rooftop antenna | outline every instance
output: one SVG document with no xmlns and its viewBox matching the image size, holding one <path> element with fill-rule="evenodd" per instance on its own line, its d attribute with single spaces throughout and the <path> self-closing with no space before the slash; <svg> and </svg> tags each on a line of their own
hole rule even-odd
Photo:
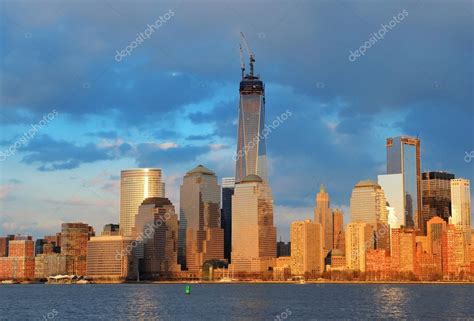
<svg viewBox="0 0 474 321">
<path fill-rule="evenodd" d="M 253 63 L 255 62 L 255 56 L 250 50 L 246 40 L 245 36 L 243 32 L 240 32 L 241 36 L 241 40 L 245 47 L 246 48 L 250 63 L 249 62 L 250 68 L 250 78 L 253 78 L 254 72 L 254 67 Z"/>
<path fill-rule="evenodd" d="M 245 63 L 243 59 L 242 45 L 240 44 L 239 43 L 240 51 L 240 55 L 241 67 L 242 79 L 244 78 L 245 72 Z"/>
</svg>

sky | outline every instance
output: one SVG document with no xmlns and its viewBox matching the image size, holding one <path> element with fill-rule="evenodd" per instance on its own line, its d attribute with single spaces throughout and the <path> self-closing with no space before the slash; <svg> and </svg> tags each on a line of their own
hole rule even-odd
<svg viewBox="0 0 474 321">
<path fill-rule="evenodd" d="M 60 231 L 60 223 L 81 221 L 92 224 L 99 233 L 104 224 L 119 222 L 119 182 L 121 170 L 138 167 L 157 167 L 163 170 L 167 195 L 179 211 L 179 187 L 186 172 L 201 163 L 215 172 L 219 178 L 234 176 L 240 71 L 239 40 L 241 30 L 256 58 L 255 69 L 266 85 L 266 119 L 268 124 L 287 111 L 292 115 L 271 132 L 266 141 L 269 166 L 269 178 L 274 200 L 274 219 L 279 239 L 288 240 L 290 221 L 313 217 L 315 197 L 321 183 L 325 185 L 333 207 L 342 208 L 348 221 L 351 190 L 357 182 L 385 173 L 385 141 L 387 137 L 403 135 L 418 136 L 421 142 L 422 171 L 444 170 L 464 178 L 474 180 L 473 9 L 472 1 L 215 1 L 74 1 L 1 1 L 0 9 L 0 235 L 21 233 L 40 237 Z"/>
</svg>

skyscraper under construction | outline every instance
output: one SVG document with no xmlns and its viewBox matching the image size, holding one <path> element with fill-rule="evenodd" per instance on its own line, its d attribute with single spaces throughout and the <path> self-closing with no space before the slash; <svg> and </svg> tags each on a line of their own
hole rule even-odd
<svg viewBox="0 0 474 321">
<path fill-rule="evenodd" d="M 240 48 L 241 52 L 241 61 L 242 79 L 240 83 L 240 94 L 239 117 L 237 140 L 237 152 L 235 156 L 236 166 L 235 182 L 239 183 L 247 176 L 252 174 L 261 177 L 263 181 L 267 181 L 267 169 L 266 148 L 265 139 L 262 134 L 265 124 L 265 99 L 264 84 L 258 75 L 254 75 L 254 64 L 255 60 L 254 55 L 249 49 L 244 37 L 241 33 L 243 43 L 248 53 L 250 62 L 250 71 L 247 75 L 245 72 L 245 65 L 242 58 L 242 47 Z"/>
</svg>

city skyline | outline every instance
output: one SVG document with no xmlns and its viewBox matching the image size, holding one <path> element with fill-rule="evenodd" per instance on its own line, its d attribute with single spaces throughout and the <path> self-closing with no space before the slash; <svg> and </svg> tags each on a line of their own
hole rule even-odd
<svg viewBox="0 0 474 321">
<path fill-rule="evenodd" d="M 310 52 L 319 52 L 320 59 L 291 59 L 296 52 L 278 51 L 278 39 L 294 33 L 297 26 L 281 23 L 285 28 L 279 32 L 271 30 L 265 22 L 239 29 L 238 8 L 219 6 L 215 9 L 231 17 L 226 21 L 218 20 L 223 26 L 221 38 L 215 40 L 228 46 L 215 46 L 223 58 L 229 56 L 228 62 L 216 65 L 207 61 L 194 69 L 157 50 L 164 41 L 170 44 L 169 50 L 178 57 L 184 57 L 168 38 L 174 33 L 197 48 L 197 60 L 205 58 L 210 49 L 199 42 L 177 32 L 175 23 L 191 15 L 191 7 L 157 7 L 156 16 L 164 14 L 171 8 L 175 13 L 144 46 L 138 48 L 114 69 L 104 71 L 104 79 L 100 78 L 99 58 L 89 54 L 90 61 L 79 60 L 85 71 L 76 70 L 77 78 L 61 72 L 45 74 L 55 91 L 47 94 L 32 90 L 31 97 L 20 97 L 2 87 L 6 100 L 2 99 L 2 152 L 12 146 L 32 124 L 39 128 L 27 145 L 16 148 L 13 155 L 0 162 L 0 234 L 30 234 L 36 238 L 55 233 L 62 222 L 82 221 L 99 230 L 107 223 L 118 223 L 119 198 L 118 185 L 121 170 L 138 167 L 162 168 L 167 197 L 179 208 L 179 186 L 186 170 L 202 163 L 215 172 L 218 178 L 234 176 L 235 164 L 232 159 L 236 146 L 239 69 L 238 50 L 239 30 L 244 31 L 250 46 L 257 56 L 258 71 L 266 83 L 266 122 L 270 123 L 284 111 L 290 110 L 293 115 L 269 135 L 267 142 L 270 184 L 275 202 L 274 216 L 279 238 L 289 241 L 290 222 L 313 217 L 314 198 L 320 184 L 325 184 L 334 206 L 342 209 L 348 223 L 350 193 L 355 183 L 363 179 L 377 180 L 377 175 L 385 174 L 385 138 L 403 135 L 418 136 L 421 141 L 421 172 L 442 170 L 473 181 L 473 162 L 467 162 L 464 155 L 473 149 L 469 140 L 472 92 L 468 89 L 473 80 L 466 71 L 452 67 L 456 81 L 451 81 L 437 61 L 463 61 L 469 68 L 473 62 L 464 58 L 466 40 L 448 36 L 463 33 L 458 20 L 437 7 L 425 20 L 430 25 L 443 24 L 449 45 L 438 43 L 437 54 L 427 59 L 392 60 L 392 64 L 404 64 L 407 78 L 374 71 L 366 78 L 367 84 L 362 88 L 332 75 L 341 68 L 353 78 L 403 42 L 408 42 L 416 52 L 421 52 L 417 37 L 408 32 L 419 28 L 416 17 L 423 11 L 415 6 L 407 6 L 408 17 L 379 44 L 353 63 L 347 60 L 347 52 L 383 23 L 404 8 L 391 4 L 368 8 L 378 13 L 370 17 L 358 4 L 353 4 L 354 17 L 337 14 L 358 27 L 351 31 L 334 30 L 333 36 L 345 45 L 321 50 L 318 42 L 307 44 L 292 38 L 289 48 L 305 48 Z M 11 5 L 7 21 L 20 19 L 20 25 L 5 25 L 4 39 L 41 53 L 29 66 L 37 77 L 45 68 L 40 57 L 51 57 L 51 53 L 42 46 L 41 30 L 48 29 L 50 18 L 41 15 L 28 22 L 16 14 L 21 9 Z M 105 60 L 110 50 L 112 64 L 114 53 L 132 40 L 147 19 L 142 18 L 119 39 L 113 37 L 101 52 Z M 132 96 L 123 103 L 98 99 L 111 91 L 120 96 L 124 92 Z M 457 126 L 442 133 L 433 124 L 446 119 Z M 433 72 L 414 83 L 416 66 Z M 18 60 L 13 60 L 9 67 L 20 75 L 24 72 Z M 330 19 L 321 15 L 318 23 L 330 30 Z M 311 21 L 304 18 L 301 22 L 313 31 L 320 29 Z M 129 77 L 135 84 L 116 84 L 117 78 Z M 37 78 L 32 77 L 24 83 L 32 88 L 38 87 Z M 448 106 L 450 112 L 442 116 L 431 111 Z M 74 8 L 67 6 L 63 17 L 74 17 Z M 419 98 L 408 95 L 408 85 L 420 93 Z M 49 35 L 54 39 L 64 39 L 60 29 Z M 422 37 L 439 39 L 433 29 Z M 136 69 L 142 64 L 151 65 L 145 72 Z M 184 89 L 190 94 L 179 98 L 174 97 Z M 7 50 L 4 57 L 13 59 L 14 52 Z M 163 56 L 164 65 L 154 59 L 155 55 Z M 201 25 L 209 35 L 211 24 Z M 387 95 L 388 88 L 401 97 Z M 258 15 L 263 9 L 258 6 L 252 14 Z M 114 26 L 114 17 L 103 22 Z M 71 59 L 71 52 L 64 52 L 64 58 Z M 375 86 L 384 76 L 384 86 Z M 53 50 L 63 48 L 59 40 Z M 151 23 L 158 17 L 146 15 Z M 86 49 L 72 46 L 81 54 Z M 465 133 L 465 139 L 457 139 L 459 133 Z M 76 92 L 68 101 L 68 91 Z M 280 14 L 286 14 L 285 8 L 279 8 Z M 295 8 L 295 14 L 303 12 L 301 8 Z M 275 73 L 275 66 L 281 69 L 281 74 Z M 322 39 L 328 35 L 314 33 Z M 146 94 L 142 100 L 134 95 Z M 106 79 L 115 80 L 105 86 Z M 461 7 L 449 7 L 460 12 Z M 334 12 L 339 5 L 331 5 Z"/>
</svg>

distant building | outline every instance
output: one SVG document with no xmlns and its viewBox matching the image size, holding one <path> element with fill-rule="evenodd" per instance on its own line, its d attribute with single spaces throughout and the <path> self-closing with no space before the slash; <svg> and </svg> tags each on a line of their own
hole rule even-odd
<svg viewBox="0 0 474 321">
<path fill-rule="evenodd" d="M 131 236 L 135 221 L 135 217 L 138 212 L 138 208 L 144 199 L 151 197 L 164 197 L 164 185 L 162 182 L 162 173 L 161 169 L 155 168 L 139 168 L 137 169 L 121 170 L 120 193 L 120 227 L 121 235 L 126 236 Z"/>
<path fill-rule="evenodd" d="M 369 249 L 366 253 L 366 272 L 368 275 L 368 279 L 373 280 L 383 280 L 389 277 L 391 270 L 391 260 L 390 255 L 388 250 L 384 249 Z"/>
<path fill-rule="evenodd" d="M 9 240 L 9 257 L 0 257 L 0 280 L 33 279 L 35 270 L 35 260 L 34 256 L 35 244 L 31 239 L 31 237 L 27 237 L 20 240 Z"/>
<path fill-rule="evenodd" d="M 215 173 L 211 171 L 202 165 L 200 165 L 186 173 L 183 179 L 183 183 L 180 188 L 180 216 L 179 235 L 178 239 L 179 243 L 179 249 L 178 256 L 180 265 L 189 271 L 198 272 L 202 270 L 203 265 L 206 261 L 215 259 L 220 260 L 224 259 L 224 232 L 221 227 L 220 218 L 220 190 Z"/>
<path fill-rule="evenodd" d="M 180 272 L 180 267 L 178 264 L 177 247 L 178 249 L 178 220 L 174 206 L 168 198 L 161 198 L 156 197 L 145 199 L 139 209 L 135 224 L 136 236 L 137 240 L 143 243 L 144 254 L 143 263 L 143 274 L 152 278 L 156 277 L 165 276 L 171 272 Z"/>
<path fill-rule="evenodd" d="M 249 175 L 236 185 L 234 195 L 232 199 L 232 225 L 233 229 L 232 240 L 232 263 L 230 269 L 238 273 L 260 273 L 270 270 L 276 257 L 276 229 L 273 224 L 273 203 L 271 189 L 258 175 Z"/>
<path fill-rule="evenodd" d="M 387 201 L 388 209 L 388 215 L 387 222 L 391 228 L 398 228 L 405 225 L 405 198 L 404 189 L 403 174 L 387 174 L 385 175 L 378 175 L 378 183 L 382 188 L 384 192 Z"/>
<path fill-rule="evenodd" d="M 437 172 L 426 172 L 422 173 L 422 179 L 421 183 L 422 189 L 422 224 L 420 229 L 425 236 L 427 233 L 427 222 L 433 217 L 438 216 L 445 220 L 448 223 L 451 216 L 451 185 L 450 180 L 454 179 L 456 175 L 439 171 Z"/>
<path fill-rule="evenodd" d="M 87 243 L 91 237 L 95 235 L 93 227 L 83 223 L 63 223 L 61 227 L 61 254 L 67 257 L 67 274 L 76 275 L 85 275 L 86 273 Z"/>
<path fill-rule="evenodd" d="M 388 219 L 388 212 L 386 206 L 386 201 L 385 194 L 379 184 L 369 180 L 361 181 L 356 184 L 353 189 L 350 201 L 351 217 L 351 222 L 361 222 L 370 224 L 374 227 L 376 227 L 378 223 L 387 223 Z"/>
<path fill-rule="evenodd" d="M 120 233 L 119 224 L 106 224 L 103 229 L 101 236 L 113 236 L 120 235 Z"/>
<path fill-rule="evenodd" d="M 344 214 L 341 210 L 337 209 L 335 209 L 333 213 L 333 249 L 338 249 L 338 250 L 343 252 L 344 254 L 345 248 L 345 242 L 344 221 Z"/>
<path fill-rule="evenodd" d="M 460 272 L 467 273 L 470 269 L 470 258 L 469 247 L 466 240 L 465 235 L 465 230 L 462 226 L 449 224 L 447 226 L 447 270 L 445 276 L 449 277 L 453 277 L 459 276 Z"/>
<path fill-rule="evenodd" d="M 324 257 L 333 247 L 334 240 L 333 221 L 333 217 L 332 212 L 330 208 L 330 200 L 329 195 L 326 191 L 323 185 L 321 183 L 320 190 L 316 196 L 316 206 L 314 210 L 314 222 L 321 224 L 323 232 L 323 241 Z"/>
<path fill-rule="evenodd" d="M 398 228 L 392 229 L 391 236 L 391 250 L 392 266 L 392 270 L 403 273 L 415 273 L 417 269 L 416 254 L 416 231 L 412 229 L 408 228 Z"/>
<path fill-rule="evenodd" d="M 387 138 L 386 142 L 387 154 L 387 174 L 403 174 L 403 180 L 404 210 L 405 217 L 402 225 L 413 228 L 420 228 L 421 224 L 421 212 L 422 208 L 421 189 L 421 172 L 420 149 L 420 139 L 412 137 L 402 136 L 401 137 Z"/>
<path fill-rule="evenodd" d="M 291 256 L 291 241 L 286 243 L 280 240 L 281 241 L 277 242 L 277 257 L 280 257 Z"/>
<path fill-rule="evenodd" d="M 330 268 L 331 271 L 342 271 L 346 269 L 346 261 L 345 252 L 342 251 L 336 248 L 331 251 L 331 255 Z"/>
<path fill-rule="evenodd" d="M 294 275 L 304 275 L 308 273 L 314 276 L 320 274 L 324 271 L 323 236 L 322 228 L 320 223 L 314 223 L 309 220 L 302 221 L 296 221 L 291 223 L 291 266 L 291 273 Z"/>
<path fill-rule="evenodd" d="M 9 239 L 6 237 L 0 237 L 0 257 L 4 257 L 8 256 L 8 245 Z"/>
<path fill-rule="evenodd" d="M 131 237 L 117 236 L 101 236 L 99 237 L 92 237 L 88 243 L 87 248 L 87 276 L 96 279 L 118 280 L 129 279 L 136 279 L 136 274 L 138 265 L 138 261 L 135 258 L 134 251 L 135 249 L 133 245 L 135 240 Z"/>
<path fill-rule="evenodd" d="M 366 264 L 366 254 L 367 250 L 374 248 L 373 232 L 374 230 L 373 226 L 369 224 L 361 222 L 352 222 L 347 225 L 346 230 L 346 235 L 345 239 L 346 243 L 346 262 L 347 268 L 351 270 L 365 272 Z"/>
<path fill-rule="evenodd" d="M 59 254 L 56 253 L 52 254 L 40 254 L 35 257 L 35 278 L 42 279 L 46 278 L 50 276 L 63 275 L 67 274 L 66 258 L 67 257 Z"/>
<path fill-rule="evenodd" d="M 56 235 L 46 236 L 44 236 L 45 245 L 44 243 L 43 245 L 43 253 L 45 254 L 60 253 L 61 247 L 61 233 L 56 233 Z"/>
<path fill-rule="evenodd" d="M 222 202 L 221 217 L 221 227 L 224 231 L 224 257 L 230 264 L 231 260 L 232 238 L 232 197 L 234 193 L 235 183 L 235 177 L 228 177 L 226 178 L 222 178 L 222 193 L 221 198 Z"/>
<path fill-rule="evenodd" d="M 471 244 L 471 209 L 470 186 L 470 181 L 467 179 L 461 178 L 451 180 L 451 207 L 452 215 L 450 223 L 458 226 L 462 228 L 464 232 L 467 244 Z"/>
<path fill-rule="evenodd" d="M 447 248 L 448 244 L 447 235 L 447 224 L 441 217 L 436 216 L 427 221 L 427 233 L 428 243 L 427 252 L 433 255 L 433 257 L 436 267 L 436 273 L 441 274 L 447 273 Z"/>
</svg>

